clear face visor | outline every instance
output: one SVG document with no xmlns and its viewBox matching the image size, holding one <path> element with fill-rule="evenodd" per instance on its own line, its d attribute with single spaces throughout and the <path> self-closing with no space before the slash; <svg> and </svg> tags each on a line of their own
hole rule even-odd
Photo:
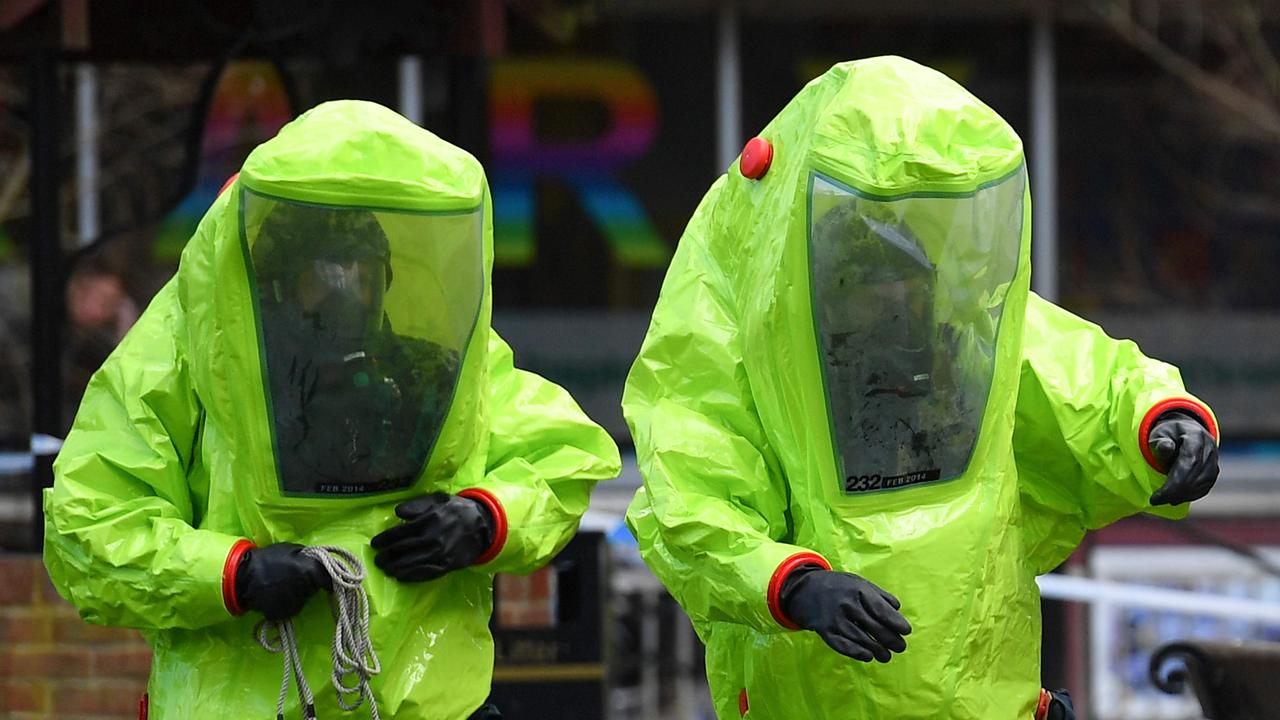
<svg viewBox="0 0 1280 720">
<path fill-rule="evenodd" d="M 433 214 L 310 205 L 264 196 L 247 189 L 242 192 L 242 231 L 256 283 L 258 315 L 279 475 L 285 493 L 311 495 L 390 492 L 410 486 L 425 466 L 451 404 L 464 353 L 474 330 L 483 295 L 481 211 Z"/>
<path fill-rule="evenodd" d="M 1015 273 L 1021 237 L 1022 177 L 1020 173 L 996 185 L 968 195 L 885 200 L 868 196 L 818 173 L 811 178 L 809 243 L 815 322 L 833 432 L 845 493 L 900 487 L 962 475 L 974 447 L 991 384 L 996 338 L 1005 296 Z"/>
</svg>

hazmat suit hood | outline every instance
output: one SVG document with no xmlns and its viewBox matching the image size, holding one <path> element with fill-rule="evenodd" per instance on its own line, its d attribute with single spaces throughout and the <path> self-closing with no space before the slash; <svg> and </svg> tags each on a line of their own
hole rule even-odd
<svg viewBox="0 0 1280 720">
<path fill-rule="evenodd" d="M 742 299 L 755 305 L 743 314 L 744 344 L 757 349 L 761 375 L 788 376 L 801 382 L 753 384 L 753 397 L 764 411 L 827 421 L 828 427 L 780 424 L 770 445 L 780 449 L 784 465 L 814 479 L 812 500 L 836 507 L 855 502 L 900 507 L 919 519 L 934 502 L 949 497 L 955 489 L 921 488 L 913 503 L 878 495 L 878 491 L 959 478 L 981 450 L 977 436 L 1013 403 L 1029 277 L 1029 216 L 1021 140 L 1005 121 L 947 77 L 903 60 L 865 61 L 814 82 L 761 133 L 773 144 L 773 162 L 758 182 L 731 172 L 719 200 L 726 226 L 755 237 L 744 244 L 774 255 L 746 271 Z M 983 444 L 1008 444 L 1008 429 L 987 431 Z"/>
<path fill-rule="evenodd" d="M 1146 358 L 1030 294 L 1030 207 L 1021 139 L 1002 118 L 947 76 L 902 58 L 886 57 L 839 64 L 807 85 L 758 135 L 769 151 L 742 158 L 706 194 L 681 238 L 643 347 L 629 375 L 623 401 L 645 483 L 627 513 L 644 558 L 690 615 L 707 647 L 708 676 L 720 718 L 1030 718 L 1039 696 L 1039 610 L 1035 576 L 1062 561 L 1088 528 L 1148 509 L 1147 497 L 1163 480 L 1142 458 L 1138 421 L 1155 400 L 1183 392 L 1175 370 Z M 897 597 L 913 629 L 905 650 L 886 665 L 857 663 L 830 650 L 814 632 L 796 632 L 777 603 L 789 570 L 807 563 L 861 575 Z M 1069 354 L 1050 335 L 1070 331 Z"/>
<path fill-rule="evenodd" d="M 486 419 L 480 391 L 486 376 L 487 330 L 490 321 L 491 214 L 482 168 L 473 157 L 376 104 L 346 101 L 324 104 L 304 114 L 250 154 L 236 180 L 216 201 L 184 254 L 179 286 L 192 336 L 198 341 L 190 372 L 213 426 L 238 430 L 224 439 L 228 462 L 216 467 L 235 476 L 237 512 L 256 537 L 302 537 L 339 517 L 359 524 L 362 507 L 382 515 L 387 501 L 480 478 L 476 449 Z M 345 322 L 339 307 L 317 321 L 318 310 L 338 305 L 340 293 L 330 293 L 308 312 L 298 306 L 301 280 L 319 284 L 325 279 L 340 286 L 361 288 L 367 306 L 348 300 Z M 372 275 L 345 277 L 359 269 Z"/>
</svg>

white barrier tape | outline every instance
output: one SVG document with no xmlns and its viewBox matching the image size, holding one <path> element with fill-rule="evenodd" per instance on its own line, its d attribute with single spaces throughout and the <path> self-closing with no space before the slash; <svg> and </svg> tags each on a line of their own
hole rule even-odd
<svg viewBox="0 0 1280 720">
<path fill-rule="evenodd" d="M 30 442 L 30 450 L 26 452 L 0 452 L 0 476 L 30 473 L 34 468 L 36 457 L 56 455 L 60 450 L 63 443 L 63 439 L 45 434 L 32 434 Z"/>
<path fill-rule="evenodd" d="M 1266 602 L 1252 599 L 1168 589 L 1055 574 L 1037 577 L 1042 596 L 1051 599 L 1126 606 L 1165 610 L 1200 616 L 1215 616 L 1238 620 L 1249 620 L 1280 623 L 1280 603 Z"/>
<path fill-rule="evenodd" d="M 25 452 L 0 452 L 0 477 L 11 475 L 17 475 L 29 473 L 34 469 L 34 457 L 31 453 Z"/>
<path fill-rule="evenodd" d="M 31 442 L 30 446 L 32 455 L 39 456 L 56 455 L 60 450 L 63 444 L 63 439 L 53 436 L 45 434 L 33 434 L 31 438 Z"/>
</svg>

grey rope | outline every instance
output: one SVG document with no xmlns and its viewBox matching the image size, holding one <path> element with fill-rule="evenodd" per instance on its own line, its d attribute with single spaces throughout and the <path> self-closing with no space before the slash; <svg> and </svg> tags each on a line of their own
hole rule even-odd
<svg viewBox="0 0 1280 720">
<path fill-rule="evenodd" d="M 334 546 L 305 547 L 302 552 L 318 560 L 326 569 L 332 581 L 332 607 L 336 627 L 331 651 L 333 666 L 332 678 L 340 708 L 349 711 L 358 710 L 366 699 L 369 703 L 372 720 L 380 720 L 377 704 L 369 685 L 370 678 L 380 672 L 380 664 L 369 638 L 369 608 L 367 594 L 362 585 L 367 570 L 355 555 L 342 548 Z M 277 720 L 284 720 L 284 706 L 291 676 L 295 679 L 304 720 L 316 720 L 314 697 L 304 676 L 292 620 L 276 622 L 264 620 L 254 629 L 259 645 L 270 652 L 284 654 L 281 689 L 277 702 Z M 347 685 L 348 676 L 354 676 L 353 684 Z M 270 636 L 270 630 L 275 630 L 275 641 Z"/>
<path fill-rule="evenodd" d="M 313 694 L 304 676 L 291 620 L 271 621 L 263 619 L 254 629 L 260 646 L 273 653 L 284 653 L 284 668 L 281 686 L 277 701 L 277 720 L 284 720 L 284 705 L 288 690 L 290 675 L 294 677 L 297 683 L 299 699 L 302 707 L 304 720 L 315 720 L 316 716 Z M 270 630 L 276 630 L 275 643 L 269 636 Z"/>
</svg>

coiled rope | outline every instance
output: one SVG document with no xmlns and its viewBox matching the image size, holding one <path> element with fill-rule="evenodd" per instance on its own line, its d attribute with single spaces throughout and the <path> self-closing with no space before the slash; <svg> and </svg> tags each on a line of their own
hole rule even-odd
<svg viewBox="0 0 1280 720">
<path fill-rule="evenodd" d="M 367 575 L 364 566 L 354 554 L 337 546 L 315 546 L 304 548 L 301 552 L 318 560 L 329 574 L 332 582 L 332 608 L 336 626 L 331 652 L 333 664 L 332 679 L 340 708 L 353 712 L 368 700 L 372 720 L 380 720 L 377 704 L 369 685 L 370 678 L 380 672 L 380 664 L 369 638 L 369 610 L 367 594 L 361 583 Z M 280 621 L 263 620 L 254 628 L 259 645 L 270 652 L 284 654 L 281 688 L 277 703 L 277 720 L 284 720 L 284 705 L 292 675 L 295 681 L 304 720 L 316 720 L 314 696 L 304 676 L 292 620 Z M 354 675 L 354 683 L 349 685 L 346 679 Z"/>
</svg>

